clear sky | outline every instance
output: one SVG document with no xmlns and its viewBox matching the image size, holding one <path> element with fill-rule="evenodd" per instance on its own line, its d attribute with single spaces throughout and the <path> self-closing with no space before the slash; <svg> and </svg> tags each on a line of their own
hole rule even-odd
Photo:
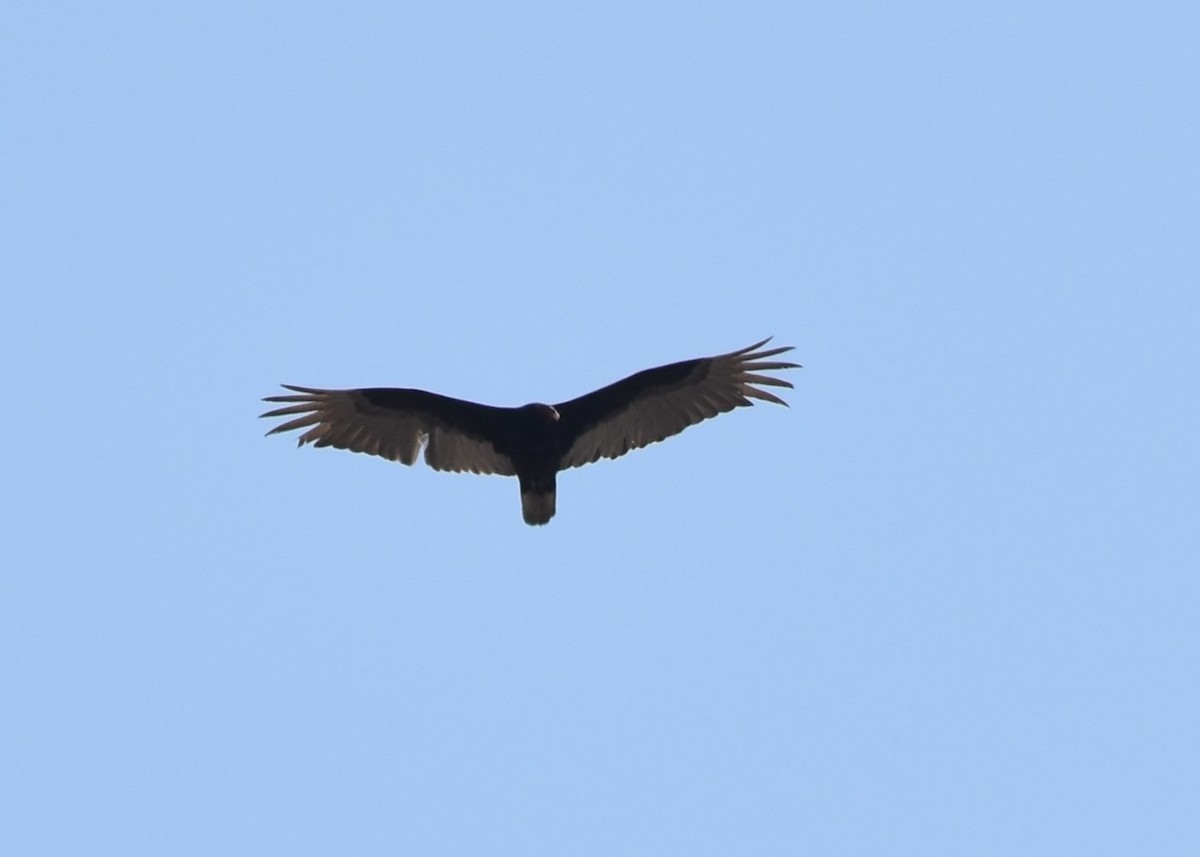
<svg viewBox="0 0 1200 857">
<path fill-rule="evenodd" d="M 5 394 L 0 557 L 0 852 L 16 855 L 1159 855 L 1200 853 L 1200 52 L 1200 14 L 1193 3 L 668 3 L 48 3 L 10 3 L 0 17 L 0 356 Z M 743 409 L 648 449 L 560 476 L 559 515 L 545 529 L 523 525 L 515 480 L 444 474 L 263 436 L 260 399 L 280 384 L 419 387 L 493 404 L 562 401 L 652 365 L 732 350 L 769 335 L 796 347 L 790 406 Z"/>
</svg>

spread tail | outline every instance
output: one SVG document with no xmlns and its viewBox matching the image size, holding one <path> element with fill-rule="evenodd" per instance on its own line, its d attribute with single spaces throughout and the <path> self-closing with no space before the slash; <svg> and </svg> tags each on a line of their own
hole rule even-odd
<svg viewBox="0 0 1200 857">
<path fill-rule="evenodd" d="M 543 525 L 549 522 L 556 512 L 556 489 L 554 477 L 552 475 L 549 480 L 521 480 L 521 497 L 523 520 L 530 525 Z"/>
</svg>

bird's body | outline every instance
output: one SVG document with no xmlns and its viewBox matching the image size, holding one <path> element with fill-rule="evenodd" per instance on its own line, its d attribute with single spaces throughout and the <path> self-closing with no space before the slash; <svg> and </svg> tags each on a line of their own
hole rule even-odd
<svg viewBox="0 0 1200 857">
<path fill-rule="evenodd" d="M 530 525 L 546 524 L 556 512 L 556 473 L 659 441 L 707 418 L 750 404 L 753 398 L 787 405 L 782 399 L 753 385 L 792 387 L 791 383 L 760 372 L 798 367 L 795 363 L 767 360 L 792 348 L 760 349 L 766 341 L 722 356 L 683 361 L 643 371 L 591 393 L 557 405 L 531 404 L 515 408 L 489 406 L 415 389 L 381 388 L 330 390 L 283 385 L 295 394 L 266 397 L 264 401 L 286 404 L 261 416 L 294 418 L 272 429 L 269 434 L 305 428 L 298 441 L 371 454 L 412 465 L 424 444 L 426 461 L 433 469 L 518 476 L 524 521 Z"/>
</svg>

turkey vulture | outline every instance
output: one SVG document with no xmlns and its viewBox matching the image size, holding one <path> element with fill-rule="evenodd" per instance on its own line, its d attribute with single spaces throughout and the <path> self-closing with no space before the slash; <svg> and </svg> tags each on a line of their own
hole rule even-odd
<svg viewBox="0 0 1200 857">
<path fill-rule="evenodd" d="M 787 406 L 781 398 L 754 385 L 792 388 L 788 381 L 759 373 L 800 367 L 793 363 L 769 359 L 793 349 L 787 346 L 761 350 L 769 339 L 727 354 L 678 362 L 642 371 L 596 391 L 557 405 L 531 404 L 516 408 L 494 407 L 414 389 L 380 388 L 333 390 L 282 385 L 296 394 L 265 397 L 264 402 L 286 403 L 261 417 L 295 417 L 271 429 L 267 435 L 305 428 L 298 441 L 371 454 L 413 465 L 424 443 L 426 464 L 437 470 L 518 476 L 524 521 L 529 525 L 545 525 L 555 514 L 556 473 L 566 469 L 621 455 L 678 433 L 692 425 L 758 399 Z"/>
</svg>

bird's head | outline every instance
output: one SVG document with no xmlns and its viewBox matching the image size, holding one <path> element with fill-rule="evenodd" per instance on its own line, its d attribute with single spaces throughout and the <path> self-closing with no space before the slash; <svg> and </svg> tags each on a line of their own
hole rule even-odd
<svg viewBox="0 0 1200 857">
<path fill-rule="evenodd" d="M 532 403 L 524 406 L 524 410 L 535 415 L 540 419 L 547 422 L 557 422 L 560 418 L 559 412 L 553 407 L 549 405 L 540 403 Z"/>
</svg>

